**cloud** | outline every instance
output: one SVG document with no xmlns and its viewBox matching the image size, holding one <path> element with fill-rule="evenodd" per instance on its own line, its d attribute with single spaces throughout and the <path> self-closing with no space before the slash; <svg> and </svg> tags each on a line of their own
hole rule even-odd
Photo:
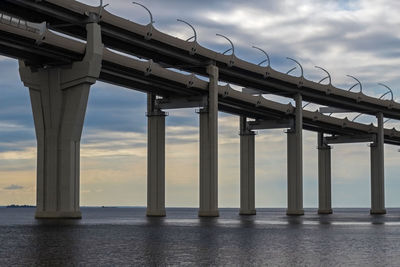
<svg viewBox="0 0 400 267">
<path fill-rule="evenodd" d="M 24 187 L 20 185 L 13 184 L 8 186 L 7 186 L 2 189 L 6 190 L 19 190 L 24 188 Z"/>
<path fill-rule="evenodd" d="M 9 61 L 13 60 L 13 59 L 3 56 L 0 55 L 0 62 L 3 61 Z"/>
</svg>

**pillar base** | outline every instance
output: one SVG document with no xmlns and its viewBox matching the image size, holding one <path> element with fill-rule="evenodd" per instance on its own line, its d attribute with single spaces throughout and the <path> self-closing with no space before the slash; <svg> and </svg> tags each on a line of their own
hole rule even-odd
<svg viewBox="0 0 400 267">
<path fill-rule="evenodd" d="M 379 215 L 386 214 L 386 209 L 371 209 L 370 212 L 371 215 Z"/>
<path fill-rule="evenodd" d="M 244 210 L 240 209 L 239 214 L 240 215 L 256 215 L 256 211 L 255 209 L 253 210 Z"/>
<path fill-rule="evenodd" d="M 36 219 L 81 219 L 82 217 L 81 212 L 79 211 L 36 211 L 35 216 Z"/>
<path fill-rule="evenodd" d="M 286 211 L 286 215 L 295 216 L 300 216 L 304 215 L 304 210 L 302 209 L 300 210 L 288 210 Z"/>
<path fill-rule="evenodd" d="M 318 214 L 332 214 L 333 213 L 332 209 L 319 209 L 318 212 Z"/>
<path fill-rule="evenodd" d="M 164 208 L 163 210 L 147 210 L 146 212 L 146 216 L 151 217 L 164 217 L 166 216 L 166 212 Z"/>
<path fill-rule="evenodd" d="M 219 211 L 217 210 L 213 210 L 215 211 L 199 211 L 198 214 L 199 217 L 219 217 Z"/>
</svg>

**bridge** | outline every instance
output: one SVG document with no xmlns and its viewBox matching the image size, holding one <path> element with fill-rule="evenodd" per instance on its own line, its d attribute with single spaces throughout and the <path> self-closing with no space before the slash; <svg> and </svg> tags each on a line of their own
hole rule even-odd
<svg viewBox="0 0 400 267">
<path fill-rule="evenodd" d="M 79 205 L 80 141 L 90 87 L 98 80 L 147 93 L 148 143 L 147 189 L 147 216 L 165 216 L 165 110 L 179 108 L 197 108 L 200 120 L 199 216 L 218 216 L 218 110 L 240 116 L 240 214 L 256 215 L 255 202 L 255 129 L 287 129 L 287 215 L 304 215 L 303 205 L 302 130 L 317 132 L 318 155 L 319 213 L 324 214 L 332 213 L 331 196 L 331 148 L 334 144 L 363 142 L 370 143 L 371 183 L 371 214 L 386 214 L 384 187 L 384 144 L 400 145 L 400 131 L 384 128 L 385 118 L 400 120 L 400 103 L 395 102 L 390 87 L 385 95 L 391 94 L 391 100 L 363 95 L 361 83 L 359 92 L 335 87 L 328 72 L 320 67 L 326 76 L 317 83 L 304 78 L 302 65 L 291 58 L 301 70 L 301 75 L 297 77 L 276 71 L 270 66 L 268 54 L 258 48 L 266 58 L 266 65 L 249 63 L 236 57 L 233 43 L 223 35 L 232 46 L 229 50 L 219 53 L 203 47 L 198 43 L 195 28 L 193 37 L 185 41 L 158 31 L 153 25 L 152 14 L 148 25 L 141 25 L 109 13 L 102 5 L 95 7 L 71 0 L 2 0 L 0 4 L 0 54 L 19 60 L 19 70 L 22 82 L 29 88 L 37 140 L 37 203 L 36 218 L 81 218 Z M 355 112 L 376 116 L 377 127 L 331 116 L 334 112 Z M 261 94 L 273 94 L 291 98 L 295 101 L 295 105 L 278 103 L 264 98 Z M 304 110 L 303 101 L 325 106 L 316 111 Z M 241 91 L 232 88 L 229 84 L 241 85 Z M 219 82 L 228 82 L 222 87 Z"/>
</svg>

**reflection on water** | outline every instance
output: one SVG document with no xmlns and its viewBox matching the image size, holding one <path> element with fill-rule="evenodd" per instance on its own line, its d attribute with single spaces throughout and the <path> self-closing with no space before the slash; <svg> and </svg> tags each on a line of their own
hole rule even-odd
<svg viewBox="0 0 400 267">
<path fill-rule="evenodd" d="M 197 218 L 197 209 L 167 209 L 168 216 L 163 218 L 145 217 L 145 208 L 115 208 L 111 209 L 89 208 L 82 208 L 84 218 L 80 220 L 33 220 L 34 209 L 10 209 L 0 208 L 0 266 L 21 265 L 44 265 L 48 266 L 77 265 L 247 265 L 333 265 L 400 265 L 400 209 L 390 209 L 385 216 L 370 216 L 367 209 L 337 209 L 333 215 L 318 215 L 315 210 L 306 210 L 306 216 L 286 217 L 284 209 L 259 209 L 256 216 L 239 216 L 236 209 L 221 209 L 219 218 Z"/>
</svg>

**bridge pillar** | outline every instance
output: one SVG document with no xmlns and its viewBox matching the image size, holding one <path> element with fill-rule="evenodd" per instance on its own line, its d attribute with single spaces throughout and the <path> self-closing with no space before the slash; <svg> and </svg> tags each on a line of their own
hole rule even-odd
<svg viewBox="0 0 400 267">
<path fill-rule="evenodd" d="M 297 94 L 294 98 L 296 103 L 295 116 L 295 123 L 294 128 L 287 130 L 287 172 L 288 178 L 287 183 L 288 189 L 287 194 L 288 202 L 287 215 L 304 215 L 303 204 L 303 177 L 302 144 L 302 98 L 301 94 Z"/>
<path fill-rule="evenodd" d="M 323 139 L 324 135 L 320 132 L 318 132 L 318 183 L 319 189 L 318 193 L 319 199 L 319 205 L 318 214 L 332 214 L 331 195 L 331 146 L 324 143 Z"/>
<path fill-rule="evenodd" d="M 255 202 L 255 132 L 247 129 L 247 121 L 246 117 L 241 116 L 240 119 L 240 215 L 256 215 Z"/>
<path fill-rule="evenodd" d="M 219 216 L 218 205 L 218 68 L 213 65 L 207 66 L 207 72 L 209 75 L 209 85 L 208 106 L 199 110 L 200 118 L 200 195 L 199 193 L 200 201 L 200 206 L 198 216 L 213 217 Z"/>
<path fill-rule="evenodd" d="M 79 205 L 80 145 L 81 136 L 87 104 L 90 86 L 95 83 L 100 74 L 103 50 L 103 45 L 101 41 L 101 30 L 98 24 L 92 23 L 86 25 L 87 35 L 87 43 L 85 56 L 81 62 L 76 62 L 69 66 L 38 68 L 32 68 L 19 61 L 21 81 L 29 88 L 34 120 L 37 142 L 37 205 L 35 218 L 82 218 Z"/>
<path fill-rule="evenodd" d="M 377 116 L 378 124 L 378 130 L 377 137 L 375 142 L 371 144 L 370 148 L 371 172 L 371 207 L 370 214 L 386 214 L 385 204 L 384 183 L 384 137 L 383 118 L 383 114 L 379 113 Z"/>
<path fill-rule="evenodd" d="M 165 119 L 166 113 L 154 108 L 154 105 L 156 97 L 154 94 L 148 94 L 147 114 L 148 120 L 148 142 L 147 151 L 148 149 L 147 162 L 148 167 L 147 174 L 147 207 L 146 216 L 166 216 L 165 207 Z"/>
</svg>

